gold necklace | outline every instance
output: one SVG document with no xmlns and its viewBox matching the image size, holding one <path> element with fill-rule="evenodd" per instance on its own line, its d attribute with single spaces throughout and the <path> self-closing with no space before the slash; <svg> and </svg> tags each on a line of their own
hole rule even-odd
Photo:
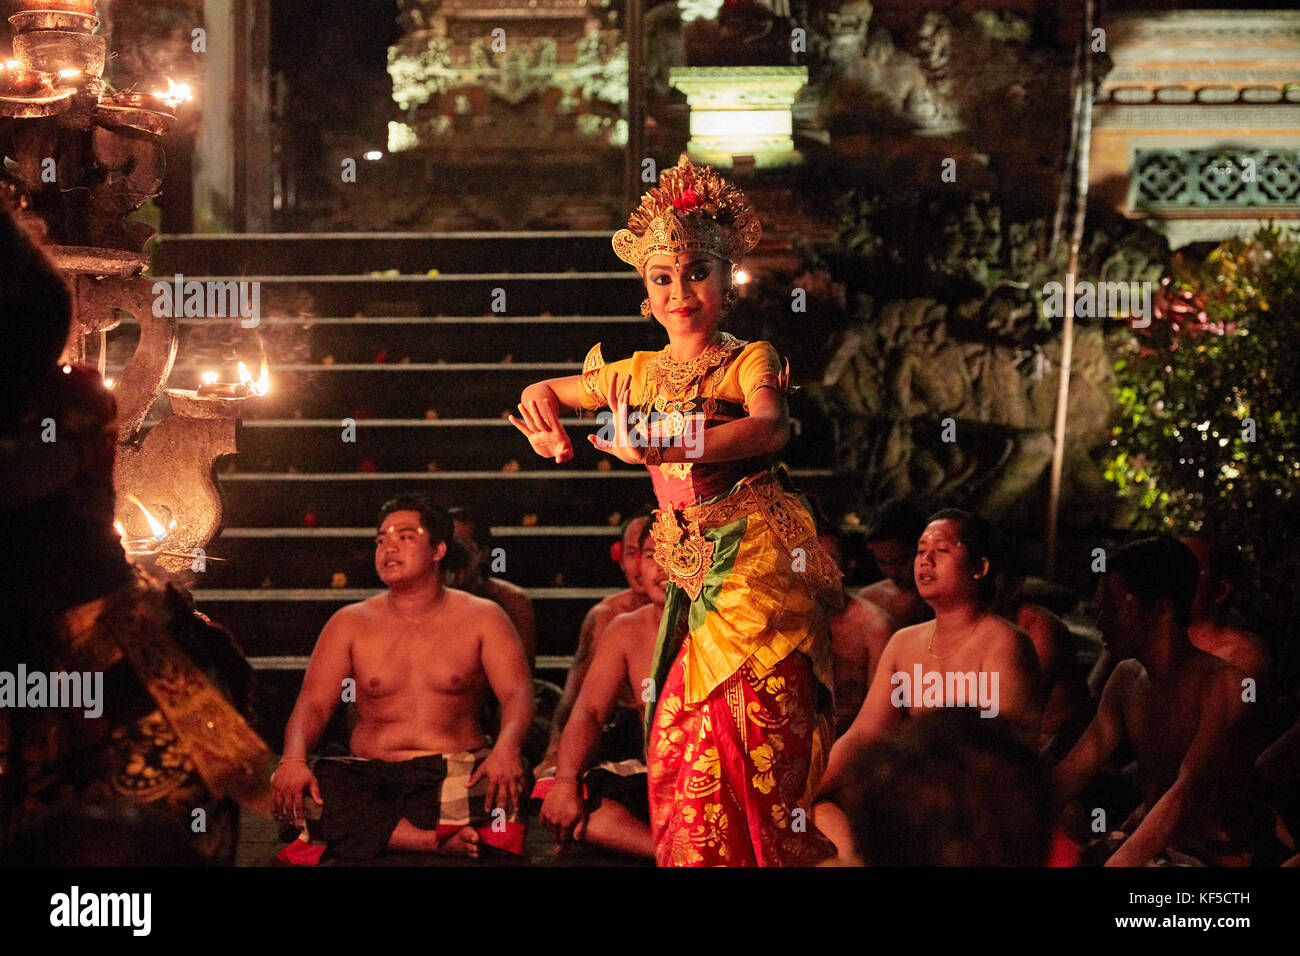
<svg viewBox="0 0 1300 956">
<path fill-rule="evenodd" d="M 440 605 L 445 598 L 446 588 L 444 587 L 434 604 L 434 610 L 429 613 L 424 617 L 419 619 L 413 619 L 408 617 L 399 610 L 396 605 L 391 591 L 387 592 L 387 598 L 390 608 L 396 616 L 410 624 L 417 625 L 422 625 L 432 618 L 440 609 Z"/>
<path fill-rule="evenodd" d="M 648 392 L 674 396 L 684 391 L 691 382 L 700 377 L 708 370 L 726 358 L 734 348 L 741 344 L 734 336 L 723 331 L 717 341 L 710 344 L 698 355 L 692 359 L 679 361 L 670 358 L 671 343 L 648 363 L 646 371 L 646 387 Z"/>
<path fill-rule="evenodd" d="M 927 647 L 927 652 L 936 660 L 943 660 L 952 656 L 965 643 L 974 637 L 983 627 L 987 621 L 987 617 L 965 638 L 960 639 L 954 647 L 946 655 L 936 655 L 933 650 L 933 645 L 934 639 L 937 633 L 937 619 L 931 634 Z"/>
</svg>

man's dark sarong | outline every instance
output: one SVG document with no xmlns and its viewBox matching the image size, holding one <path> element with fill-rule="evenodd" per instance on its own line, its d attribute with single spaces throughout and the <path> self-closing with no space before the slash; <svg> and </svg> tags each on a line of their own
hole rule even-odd
<svg viewBox="0 0 1300 956">
<path fill-rule="evenodd" d="M 313 768 L 324 800 L 319 821 L 308 822 L 311 839 L 323 839 L 330 855 L 350 859 L 371 859 L 383 853 L 394 829 L 403 817 L 420 830 L 436 830 L 440 837 L 448 837 L 466 826 L 474 827 L 485 845 L 522 856 L 527 823 L 519 811 L 507 817 L 507 809 L 486 807 L 485 797 L 489 782 L 486 775 L 469 788 L 468 780 L 492 751 L 486 747 L 477 751 L 428 756 L 395 762 L 356 758 L 321 758 Z"/>
</svg>

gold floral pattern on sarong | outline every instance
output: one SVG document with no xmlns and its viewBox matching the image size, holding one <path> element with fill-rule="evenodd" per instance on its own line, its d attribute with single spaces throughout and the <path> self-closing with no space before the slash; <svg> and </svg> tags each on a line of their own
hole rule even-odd
<svg viewBox="0 0 1300 956">
<path fill-rule="evenodd" d="M 651 823 L 659 866 L 733 865 L 808 865 L 832 856 L 835 850 L 815 828 L 805 796 L 811 774 L 819 774 L 815 751 L 813 701 L 817 687 L 808 659 L 796 653 L 770 671 L 760 672 L 748 665 L 699 705 L 685 703 L 682 697 L 684 655 L 679 656 L 670 672 L 650 740 L 648 768 Z M 775 720 L 781 694 L 787 695 L 789 713 L 784 721 Z M 765 716 L 762 724 L 745 718 L 757 712 Z M 736 694 L 742 706 L 736 711 Z"/>
</svg>

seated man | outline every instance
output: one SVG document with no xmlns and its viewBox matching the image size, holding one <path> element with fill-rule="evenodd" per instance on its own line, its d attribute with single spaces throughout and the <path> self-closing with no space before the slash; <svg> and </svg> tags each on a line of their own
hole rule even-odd
<svg viewBox="0 0 1300 956">
<path fill-rule="evenodd" d="M 908 499 L 897 499 L 881 506 L 874 514 L 865 540 L 884 579 L 859 590 L 856 597 L 872 603 L 889 615 L 893 631 L 926 621 L 933 617 L 933 611 L 918 593 L 913 567 L 917 541 L 926 525 L 925 515 L 916 503 Z"/>
<path fill-rule="evenodd" d="M 1247 629 L 1242 621 L 1235 619 L 1233 602 L 1240 586 L 1243 567 L 1241 552 L 1236 545 L 1204 534 L 1183 536 L 1180 541 L 1191 550 L 1198 563 L 1198 579 L 1192 606 L 1188 635 L 1193 645 L 1228 662 L 1258 682 L 1265 678 L 1268 668 L 1268 657 L 1263 641 Z"/>
<path fill-rule="evenodd" d="M 1142 803 L 1121 829 L 1126 837 L 1105 865 L 1140 866 L 1173 849 L 1205 860 L 1220 837 L 1219 816 L 1228 779 L 1248 780 L 1245 768 L 1231 768 L 1230 732 L 1243 713 L 1242 671 L 1193 646 L 1186 635 L 1197 576 L 1196 560 L 1188 548 L 1171 538 L 1162 536 L 1135 541 L 1111 552 L 1097 588 L 1098 622 L 1106 644 L 1119 662 L 1105 685 L 1096 715 L 1080 740 L 1054 770 L 1054 787 L 1060 808 L 1075 798 L 1106 759 L 1126 740 L 1133 748 Z"/>
<path fill-rule="evenodd" d="M 303 790 L 320 806 L 319 823 L 309 821 L 310 837 L 324 841 L 332 855 L 355 859 L 374 858 L 386 849 L 477 856 L 480 842 L 516 853 L 523 852 L 522 794 L 526 778 L 519 751 L 532 714 L 532 688 L 520 641 L 504 611 L 492 602 L 443 586 L 438 568 L 452 533 L 451 518 L 419 495 L 403 495 L 386 502 L 380 513 L 374 565 L 387 591 L 337 611 L 321 631 L 285 734 L 285 753 L 272 779 L 277 810 L 282 818 L 303 819 Z M 310 770 L 307 758 L 340 700 L 355 701 L 359 720 L 351 733 L 350 758 L 322 758 Z M 501 732 L 489 751 L 478 717 L 489 686 L 502 707 Z"/>
<path fill-rule="evenodd" d="M 640 543 L 646 537 L 641 533 L 651 526 L 648 514 L 638 514 L 624 523 L 619 541 L 615 543 L 611 555 L 620 565 L 629 587 L 603 599 L 587 612 L 581 626 L 578 645 L 573 662 L 568 672 L 563 695 L 553 715 L 547 752 L 535 770 L 538 778 L 553 769 L 561 735 L 590 665 L 593 646 L 603 630 L 615 617 L 645 607 L 650 600 L 641 581 L 640 570 Z"/>
<path fill-rule="evenodd" d="M 859 715 L 832 749 L 815 810 L 815 823 L 835 844 L 843 860 L 853 852 L 848 824 L 835 792 L 850 763 L 870 743 L 893 732 L 901 722 L 932 708 L 960 707 L 978 709 L 982 717 L 999 718 L 1028 742 L 1035 741 L 1040 723 L 1040 676 L 1033 644 L 1025 633 L 990 611 L 998 559 L 991 527 L 976 515 L 950 508 L 936 513 L 919 538 L 914 565 L 918 591 L 935 611 L 935 621 L 904 628 L 891 637 Z"/>
<path fill-rule="evenodd" d="M 655 849 L 650 829 L 646 768 L 640 728 L 642 708 L 651 694 L 650 668 L 664 605 L 667 575 L 655 560 L 649 543 L 650 523 L 645 522 L 639 537 L 641 584 L 650 602 L 640 609 L 615 617 L 596 639 L 589 669 L 559 744 L 554 782 L 540 781 L 534 796 L 544 796 L 541 821 L 555 833 L 559 851 L 573 839 L 652 859 Z M 593 769 L 583 772 L 592 763 L 603 760 Z M 611 711 L 619 715 L 610 721 Z"/>
<path fill-rule="evenodd" d="M 894 630 L 893 619 L 874 603 L 858 597 L 844 601 L 843 607 L 832 614 L 829 621 L 833 663 L 836 736 L 842 735 L 857 716 L 886 645 Z M 843 567 L 841 534 L 827 529 L 818 538 L 839 567 Z"/>
<path fill-rule="evenodd" d="M 535 636 L 535 615 L 531 600 L 523 588 L 507 581 L 491 576 L 489 563 L 492 552 L 490 526 L 467 507 L 456 507 L 448 509 L 453 521 L 455 539 L 465 551 L 467 567 L 457 576 L 456 587 L 476 596 L 493 601 L 505 610 L 522 644 L 530 671 L 535 662 L 536 651 Z"/>
<path fill-rule="evenodd" d="M 1085 673 L 1080 666 L 1076 639 L 1064 622 L 1049 609 L 1031 601 L 1026 594 L 1024 574 L 1010 573 L 999 575 L 993 611 L 1026 633 L 1033 643 L 1042 675 L 1043 711 L 1038 740 L 1039 750 L 1050 747 L 1059 758 L 1080 734 L 1090 715 L 1090 700 Z"/>
</svg>

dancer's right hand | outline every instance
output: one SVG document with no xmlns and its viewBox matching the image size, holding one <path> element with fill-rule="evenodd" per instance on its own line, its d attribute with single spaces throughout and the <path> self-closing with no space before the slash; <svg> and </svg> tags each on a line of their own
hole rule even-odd
<svg viewBox="0 0 1300 956">
<path fill-rule="evenodd" d="M 508 416 L 509 421 L 526 436 L 535 452 L 543 457 L 552 458 L 558 463 L 566 462 L 574 457 L 571 441 L 558 419 L 556 408 L 549 402 L 527 399 L 518 405 L 521 417 Z"/>
</svg>

